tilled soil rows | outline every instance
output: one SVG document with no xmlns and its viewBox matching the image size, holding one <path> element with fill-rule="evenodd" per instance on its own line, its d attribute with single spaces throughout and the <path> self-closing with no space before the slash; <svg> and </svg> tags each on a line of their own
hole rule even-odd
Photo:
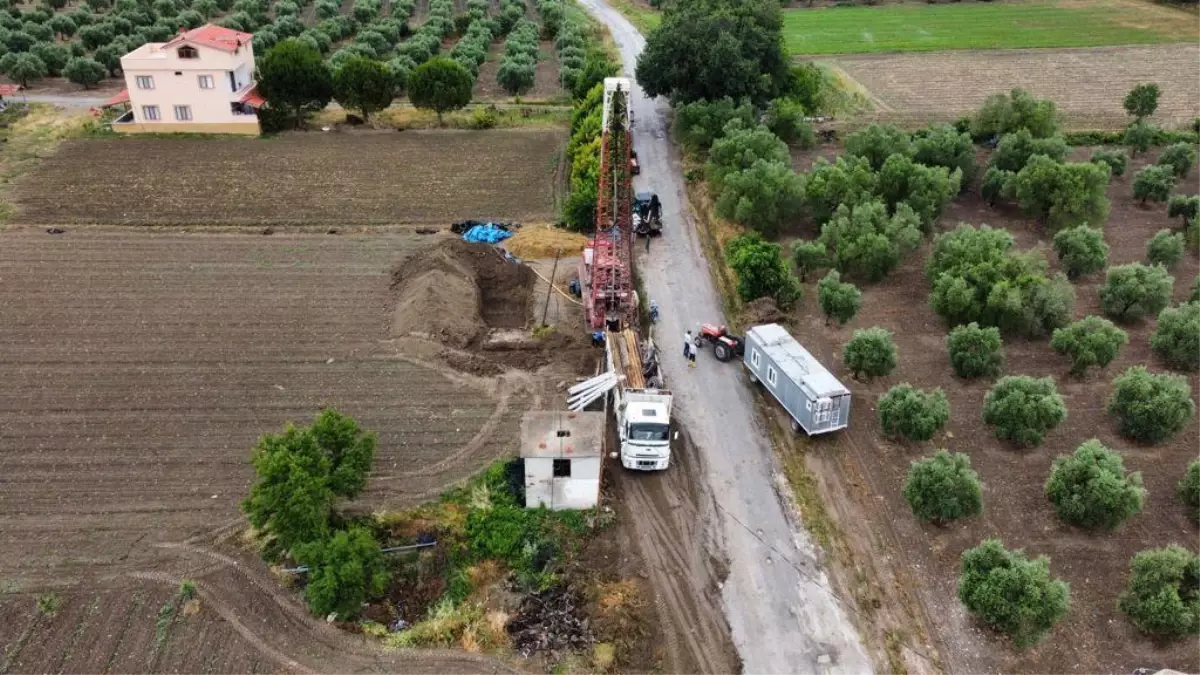
<svg viewBox="0 0 1200 675">
<path fill-rule="evenodd" d="M 837 56 L 831 62 L 868 90 L 879 120 L 903 124 L 923 125 L 934 119 L 949 121 L 976 110 L 989 95 L 1020 87 L 1057 102 L 1069 129 L 1120 129 L 1130 121 L 1122 106 L 1125 94 L 1137 83 L 1157 82 L 1163 91 L 1153 122 L 1171 128 L 1185 125 L 1200 113 L 1200 46 L 1183 44 L 1177 45 L 1072 49 L 997 50 Z"/>
<path fill-rule="evenodd" d="M 1188 463 L 1196 457 L 1200 417 L 1168 441 L 1149 447 L 1121 437 L 1105 407 L 1113 378 L 1132 365 L 1144 364 L 1156 372 L 1166 369 L 1148 347 L 1156 319 L 1120 325 L 1130 337 L 1114 363 L 1081 379 L 1069 376 L 1067 360 L 1050 349 L 1049 341 L 1004 337 L 1005 375 L 1053 376 L 1069 415 L 1038 447 L 1021 451 L 997 439 L 981 419 L 983 400 L 994 379 L 961 380 L 953 374 L 945 347 L 946 327 L 929 307 L 924 265 L 929 249 L 928 242 L 879 284 L 863 284 L 862 310 L 846 327 L 828 327 L 812 303 L 803 308 L 795 333 L 852 391 L 855 399 L 850 428 L 836 435 L 796 442 L 810 453 L 809 465 L 835 487 L 825 494 L 834 512 L 853 515 L 839 526 L 861 560 L 882 561 L 912 579 L 937 635 L 933 646 L 914 639 L 917 649 L 945 648 L 940 655 L 948 672 L 1065 673 L 1127 672 L 1140 666 L 1196 672 L 1200 667 L 1194 640 L 1159 642 L 1140 634 L 1116 608 L 1117 596 L 1128 586 L 1130 558 L 1140 550 L 1176 543 L 1197 549 L 1196 527 L 1174 490 Z M 1030 556 L 1048 555 L 1051 573 L 1071 583 L 1071 611 L 1043 642 L 1023 652 L 970 618 L 956 598 L 960 553 L 994 536 L 1011 548 L 1024 548 Z M 1128 471 L 1141 471 L 1148 494 L 1143 511 L 1114 532 L 1093 533 L 1062 524 L 1042 490 L 1054 457 L 1070 453 L 1091 437 L 1121 453 Z M 984 515 L 940 527 L 917 522 L 901 493 L 909 463 L 940 448 L 968 454 L 983 484 Z M 949 400 L 952 415 L 945 430 L 928 443 L 893 443 L 882 436 L 875 403 L 892 386 L 906 382 L 923 389 L 943 388 Z M 1133 159 L 1128 172 L 1110 183 L 1111 215 L 1104 228 L 1112 265 L 1145 260 L 1146 239 L 1171 224 L 1163 204 L 1142 207 L 1132 196 L 1132 175 L 1157 155 Z M 949 230 L 961 222 L 1005 228 L 1015 236 L 1019 250 L 1041 247 L 1053 271 L 1060 269 L 1046 232 L 1014 209 L 987 207 L 974 187 L 947 207 L 939 226 Z M 842 349 L 855 330 L 876 326 L 893 331 L 899 366 L 888 376 L 861 383 L 842 367 Z M 1073 282 L 1077 295 L 1075 318 L 1101 314 L 1098 295 L 1102 272 Z M 1185 299 L 1200 267 L 1195 250 L 1173 269 L 1175 303 Z M 825 149 L 792 157 L 798 169 Z M 1186 373 L 1194 397 L 1200 394 L 1200 375 Z M 1092 148 L 1074 149 L 1071 161 L 1087 161 Z M 796 234 L 808 238 L 816 235 L 811 226 Z"/>
<path fill-rule="evenodd" d="M 501 456 L 515 453 L 520 414 L 530 403 L 528 390 L 457 372 L 435 359 L 416 358 L 397 347 L 390 334 L 396 301 L 390 288 L 392 269 L 440 240 L 411 233 L 373 236 L 170 234 L 79 228 L 57 235 L 16 227 L 0 235 L 0 437 L 0 585 L 0 670 L 7 672 L 240 672 L 359 671 L 379 657 L 376 649 L 358 661 L 337 631 L 313 620 L 251 552 L 216 553 L 214 542 L 235 539 L 246 523 L 238 507 L 254 477 L 248 457 L 257 438 L 292 421 L 306 423 L 323 407 L 337 407 L 379 434 L 375 469 L 357 509 L 400 508 L 428 499 Z M 458 672 L 493 671 L 493 663 L 425 653 L 388 663 L 387 669 Z M 159 611 L 185 577 L 199 583 L 201 612 L 161 628 Z M 53 587 L 66 601 L 53 618 L 36 612 L 36 597 Z M 291 616 L 292 626 L 256 615 L 267 610 Z"/>
<path fill-rule="evenodd" d="M 270 140 L 238 139 L 85 139 L 68 142 L 23 180 L 16 196 L 19 212 L 13 222 L 55 225 L 85 223 L 139 225 L 309 225 L 313 226 L 439 224 L 470 218 L 525 222 L 555 219 L 556 167 L 565 138 L 560 130 L 512 129 L 485 131 L 431 131 L 286 134 Z"/>
</svg>

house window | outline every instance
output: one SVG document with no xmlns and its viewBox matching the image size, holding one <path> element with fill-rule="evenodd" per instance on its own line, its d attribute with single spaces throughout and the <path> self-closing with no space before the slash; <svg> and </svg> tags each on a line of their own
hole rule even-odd
<svg viewBox="0 0 1200 675">
<path fill-rule="evenodd" d="M 752 349 L 751 354 L 751 362 L 753 366 L 758 367 L 760 364 L 760 357 L 758 349 Z"/>
<path fill-rule="evenodd" d="M 772 367 L 768 365 L 767 375 L 767 379 L 769 383 L 773 386 L 777 384 L 777 375 L 776 370 Z"/>
<path fill-rule="evenodd" d="M 192 121 L 192 114 L 190 106 L 175 105 L 174 108 L 174 113 L 176 121 Z"/>
<path fill-rule="evenodd" d="M 199 52 L 193 47 L 184 45 L 177 50 L 177 54 L 180 59 L 199 59 Z"/>
<path fill-rule="evenodd" d="M 571 460 L 567 459 L 553 459 L 553 477 L 558 478 L 567 478 L 571 477 Z"/>
<path fill-rule="evenodd" d="M 150 90 L 154 89 L 154 81 L 152 76 L 136 76 L 136 85 L 138 89 L 145 90 Z"/>
<path fill-rule="evenodd" d="M 158 106 L 142 106 L 143 117 L 149 121 L 156 121 L 161 119 L 159 108 Z"/>
<path fill-rule="evenodd" d="M 205 90 L 214 88 L 214 81 L 212 75 L 199 75 L 198 80 L 200 89 Z"/>
</svg>

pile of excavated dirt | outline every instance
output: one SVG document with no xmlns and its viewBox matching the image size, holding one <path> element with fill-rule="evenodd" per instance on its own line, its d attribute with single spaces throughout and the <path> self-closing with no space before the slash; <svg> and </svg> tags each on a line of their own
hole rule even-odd
<svg viewBox="0 0 1200 675">
<path fill-rule="evenodd" d="M 753 326 L 780 322 L 784 320 L 786 316 L 779 310 L 773 298 L 768 297 L 762 297 L 748 303 L 743 306 L 741 313 L 743 326 L 748 329 Z"/>
<path fill-rule="evenodd" d="M 456 238 L 445 240 L 398 266 L 393 272 L 392 287 L 398 301 L 393 316 L 393 333 L 400 335 L 418 335 L 461 349 L 477 344 L 490 328 L 522 328 L 527 324 L 529 299 L 534 277 L 532 271 L 523 265 L 506 260 L 498 250 L 486 244 L 467 243 Z"/>
</svg>

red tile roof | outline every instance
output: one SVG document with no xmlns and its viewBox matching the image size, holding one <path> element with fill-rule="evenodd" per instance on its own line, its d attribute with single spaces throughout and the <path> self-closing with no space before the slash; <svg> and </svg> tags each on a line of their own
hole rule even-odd
<svg viewBox="0 0 1200 675">
<path fill-rule="evenodd" d="M 261 108 L 265 102 L 265 98 L 257 91 L 257 87 L 254 87 L 241 97 L 240 102 L 244 103 L 255 108 Z"/>
<path fill-rule="evenodd" d="M 120 104 L 130 102 L 130 97 L 128 89 L 123 89 L 122 91 L 103 103 L 100 107 L 109 107 Z"/>
<path fill-rule="evenodd" d="M 211 23 L 177 35 L 171 40 L 164 44 L 164 48 L 180 44 L 186 42 L 232 52 L 242 45 L 251 42 L 253 34 L 239 31 L 215 25 Z"/>
<path fill-rule="evenodd" d="M 10 96 L 15 94 L 20 91 L 22 87 L 18 84 L 0 84 L 0 96 Z"/>
</svg>

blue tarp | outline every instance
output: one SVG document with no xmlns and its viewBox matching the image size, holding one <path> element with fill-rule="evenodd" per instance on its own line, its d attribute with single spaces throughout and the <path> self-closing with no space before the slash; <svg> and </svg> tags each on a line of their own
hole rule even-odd
<svg viewBox="0 0 1200 675">
<path fill-rule="evenodd" d="M 477 225 L 472 227 L 463 234 L 463 239 L 468 242 L 474 242 L 495 244 L 512 236 L 512 232 L 501 228 L 491 223 L 481 225 Z"/>
</svg>

